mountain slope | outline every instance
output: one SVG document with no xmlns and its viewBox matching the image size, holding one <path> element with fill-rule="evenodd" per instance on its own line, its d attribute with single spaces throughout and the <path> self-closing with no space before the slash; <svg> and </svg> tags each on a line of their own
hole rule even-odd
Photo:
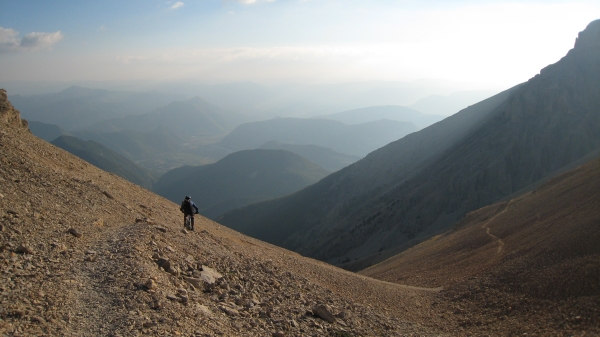
<svg viewBox="0 0 600 337">
<path fill-rule="evenodd" d="M 411 108 L 400 106 L 388 105 L 390 106 L 375 106 L 350 110 L 332 114 L 316 116 L 315 118 L 319 118 L 339 121 L 348 124 L 359 124 L 383 119 L 408 122 L 413 123 L 419 130 L 445 118 L 446 116 L 429 114 L 425 114 Z"/>
<path fill-rule="evenodd" d="M 344 154 L 334 151 L 331 149 L 315 145 L 303 145 L 287 144 L 275 141 L 271 141 L 264 144 L 259 148 L 264 149 L 279 149 L 289 151 L 295 153 L 324 168 L 327 170 L 334 172 L 359 160 L 361 157 Z"/>
<path fill-rule="evenodd" d="M 36 136 L 49 142 L 63 135 L 68 135 L 69 132 L 56 125 L 43 123 L 42 122 L 30 121 L 29 124 L 29 130 Z"/>
<path fill-rule="evenodd" d="M 593 325 L 600 320 L 600 311 L 596 309 L 600 301 L 600 206 L 600 160 L 596 160 L 583 166 L 557 177 L 535 190 L 513 199 L 486 207 L 472 212 L 451 231 L 420 244 L 404 252 L 365 270 L 361 274 L 392 282 L 422 286 L 443 286 L 447 297 L 461 298 L 458 304 L 471 316 L 501 317 L 507 315 L 504 331 L 516 335 L 511 326 L 520 317 L 529 317 L 537 324 L 556 324 L 556 322 L 542 322 L 532 314 L 536 308 L 545 307 L 560 321 L 580 325 Z M 506 304 L 493 306 L 488 305 L 492 301 Z M 576 315 L 583 319 L 572 321 Z"/>
<path fill-rule="evenodd" d="M 413 123 L 383 120 L 355 125 L 347 125 L 337 121 L 319 119 L 277 118 L 270 120 L 243 124 L 237 127 L 228 135 L 220 141 L 217 145 L 234 151 L 257 148 L 269 141 L 277 141 L 290 144 L 303 145 L 311 144 L 330 148 L 335 151 L 352 155 L 362 156 L 392 141 L 403 137 L 417 129 Z"/>
<path fill-rule="evenodd" d="M 326 170 L 303 158 L 291 152 L 282 150 L 267 150 L 261 149 L 241 151 L 231 154 L 216 163 L 202 166 L 192 167 L 186 166 L 172 170 L 164 174 L 154 186 L 153 191 L 175 202 L 180 202 L 185 195 L 192 195 L 195 202 L 198 206 L 201 214 L 213 219 L 230 210 L 245 206 L 249 204 L 290 194 L 318 181 L 330 173 Z"/>
<path fill-rule="evenodd" d="M 140 187 L 99 169 L 29 133 L 27 125 L 6 99 L 6 91 L 0 90 L 0 259 L 3 267 L 0 276 L 0 335 L 102 336 L 164 335 L 171 336 L 252 336 L 321 334 L 362 335 L 440 334 L 442 330 L 458 332 L 458 324 L 437 318 L 430 309 L 437 292 L 404 287 L 359 276 L 242 235 L 201 217 L 196 220 L 196 232 L 183 233 L 178 206 Z M 317 304 L 327 305 L 334 316 L 331 323 L 313 314 Z M 217 272 L 213 286 L 201 280 L 211 269 Z"/>
<path fill-rule="evenodd" d="M 361 268 L 392 255 L 446 229 L 470 211 L 489 204 L 529 186 L 578 162 L 600 156 L 600 95 L 600 21 L 594 21 L 580 34 L 575 47 L 556 64 L 547 67 L 529 81 L 472 106 L 425 129 L 409 135 L 370 154 L 362 160 L 291 196 L 251 206 L 225 214 L 219 222 L 250 235 L 313 257 L 336 263 L 363 259 L 363 264 L 356 264 L 351 268 Z"/>
<path fill-rule="evenodd" d="M 55 124 L 68 130 L 84 127 L 93 123 L 107 119 L 145 113 L 165 105 L 174 100 L 177 96 L 154 93 L 143 93 L 123 91 L 112 91 L 74 86 L 57 93 L 41 95 L 21 96 L 11 96 L 11 101 L 21 112 L 24 118 L 49 124 Z"/>
<path fill-rule="evenodd" d="M 84 141 L 72 136 L 61 136 L 50 143 L 65 150 L 101 169 L 115 174 L 131 182 L 146 188 L 150 189 L 156 178 L 151 174 L 121 155 L 94 141 Z"/>
</svg>

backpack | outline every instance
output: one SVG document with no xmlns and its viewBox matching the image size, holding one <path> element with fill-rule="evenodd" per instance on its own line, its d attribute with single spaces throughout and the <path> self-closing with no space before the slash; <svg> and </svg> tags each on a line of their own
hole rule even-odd
<svg viewBox="0 0 600 337">
<path fill-rule="evenodd" d="M 189 213 L 187 214 L 193 213 L 191 209 L 192 208 L 191 205 L 190 200 L 184 200 L 181 205 L 180 207 L 180 211 L 183 213 Z"/>
</svg>

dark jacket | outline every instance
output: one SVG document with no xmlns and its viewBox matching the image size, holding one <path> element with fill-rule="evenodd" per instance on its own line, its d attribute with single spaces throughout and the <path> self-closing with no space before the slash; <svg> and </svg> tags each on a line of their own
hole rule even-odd
<svg viewBox="0 0 600 337">
<path fill-rule="evenodd" d="M 192 215 L 196 213 L 198 213 L 199 209 L 191 199 L 187 200 L 184 200 L 181 205 L 180 209 L 184 214 L 188 215 Z"/>
</svg>

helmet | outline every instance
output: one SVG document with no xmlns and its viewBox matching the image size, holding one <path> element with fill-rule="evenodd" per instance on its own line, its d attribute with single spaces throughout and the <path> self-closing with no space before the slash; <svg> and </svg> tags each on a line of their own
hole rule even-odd
<svg viewBox="0 0 600 337">
<path fill-rule="evenodd" d="M 191 196 L 185 196 L 185 200 L 187 200 L 191 199 Z"/>
</svg>

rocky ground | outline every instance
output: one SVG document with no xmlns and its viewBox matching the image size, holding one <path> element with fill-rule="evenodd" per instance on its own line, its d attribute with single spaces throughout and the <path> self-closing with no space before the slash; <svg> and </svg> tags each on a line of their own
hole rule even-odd
<svg viewBox="0 0 600 337">
<path fill-rule="evenodd" d="M 432 305 L 440 289 L 418 289 L 375 280 L 348 272 L 242 235 L 204 218 L 196 218 L 196 231 L 184 232 L 178 206 L 114 175 L 102 171 L 31 135 L 7 101 L 5 92 L 0 95 L 0 167 L 0 336 L 134 336 L 138 335 L 185 336 L 379 336 L 434 335 L 460 328 L 452 322 L 439 319 Z"/>
</svg>

